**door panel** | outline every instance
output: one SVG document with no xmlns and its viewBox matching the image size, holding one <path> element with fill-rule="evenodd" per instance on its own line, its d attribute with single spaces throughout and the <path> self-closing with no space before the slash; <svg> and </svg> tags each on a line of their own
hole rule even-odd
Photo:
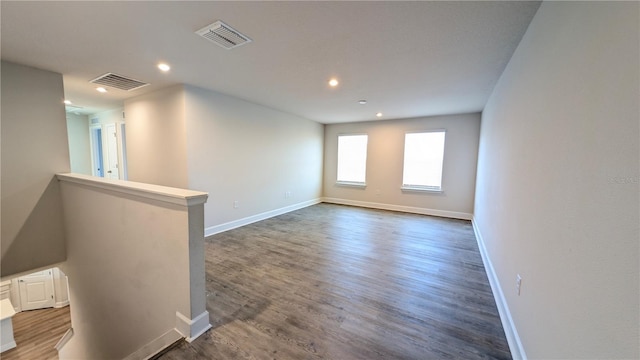
<svg viewBox="0 0 640 360">
<path fill-rule="evenodd" d="M 53 307 L 55 303 L 53 289 L 53 279 L 51 270 L 47 270 L 24 276 L 19 278 L 20 299 L 22 311 L 52 307 Z"/>
</svg>

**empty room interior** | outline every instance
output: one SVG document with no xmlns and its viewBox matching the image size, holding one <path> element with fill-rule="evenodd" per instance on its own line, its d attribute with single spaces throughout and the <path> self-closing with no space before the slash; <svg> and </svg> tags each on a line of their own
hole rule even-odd
<svg viewBox="0 0 640 360">
<path fill-rule="evenodd" d="M 640 3 L 633 1 L 290 1 L 1 1 L 1 161 L 0 358 L 13 359 L 640 359 Z"/>
</svg>

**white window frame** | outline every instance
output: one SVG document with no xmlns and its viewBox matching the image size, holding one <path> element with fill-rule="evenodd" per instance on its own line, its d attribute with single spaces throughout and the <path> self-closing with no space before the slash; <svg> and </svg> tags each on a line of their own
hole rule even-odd
<svg viewBox="0 0 640 360">
<path fill-rule="evenodd" d="M 446 152 L 446 141 L 447 133 L 446 129 L 432 129 L 434 130 L 415 131 L 407 132 L 405 133 L 403 151 L 403 166 L 402 183 L 401 190 L 404 191 L 429 192 L 430 193 L 444 193 L 443 184 L 445 164 Z M 416 184 L 404 184 L 405 180 L 406 152 L 406 147 L 407 135 L 412 134 L 422 134 L 425 133 L 444 133 L 444 141 L 442 153 L 442 165 L 440 177 L 440 186 L 432 186 Z"/>
<path fill-rule="evenodd" d="M 336 168 L 336 185 L 362 188 L 366 187 L 367 158 L 368 152 L 368 133 L 349 133 L 345 134 L 337 134 L 337 145 Z M 340 164 L 340 137 L 347 137 L 349 136 L 366 136 L 366 144 L 364 158 L 364 181 L 358 181 L 340 180 L 340 170 L 339 172 Z"/>
</svg>

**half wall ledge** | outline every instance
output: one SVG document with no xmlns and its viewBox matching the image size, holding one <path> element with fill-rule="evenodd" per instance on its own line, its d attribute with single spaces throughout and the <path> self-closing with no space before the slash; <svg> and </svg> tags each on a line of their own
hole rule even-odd
<svg viewBox="0 0 640 360">
<path fill-rule="evenodd" d="M 113 192 L 125 194 L 185 206 L 190 206 L 203 204 L 207 201 L 208 193 L 197 191 L 156 185 L 129 181 L 111 179 L 72 173 L 56 174 L 58 180 L 101 189 Z"/>
</svg>

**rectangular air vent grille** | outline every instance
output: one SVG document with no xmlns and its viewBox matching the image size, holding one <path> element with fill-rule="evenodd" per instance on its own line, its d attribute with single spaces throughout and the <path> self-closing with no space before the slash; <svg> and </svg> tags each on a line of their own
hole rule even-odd
<svg viewBox="0 0 640 360">
<path fill-rule="evenodd" d="M 226 49 L 231 49 L 242 45 L 251 42 L 252 40 L 221 21 L 216 21 L 216 22 L 201 29 L 195 33 L 214 43 Z"/>
<path fill-rule="evenodd" d="M 112 87 L 117 89 L 129 91 L 134 90 L 148 85 L 150 84 L 133 79 L 112 73 L 108 73 L 90 81 L 92 83 Z"/>
</svg>

